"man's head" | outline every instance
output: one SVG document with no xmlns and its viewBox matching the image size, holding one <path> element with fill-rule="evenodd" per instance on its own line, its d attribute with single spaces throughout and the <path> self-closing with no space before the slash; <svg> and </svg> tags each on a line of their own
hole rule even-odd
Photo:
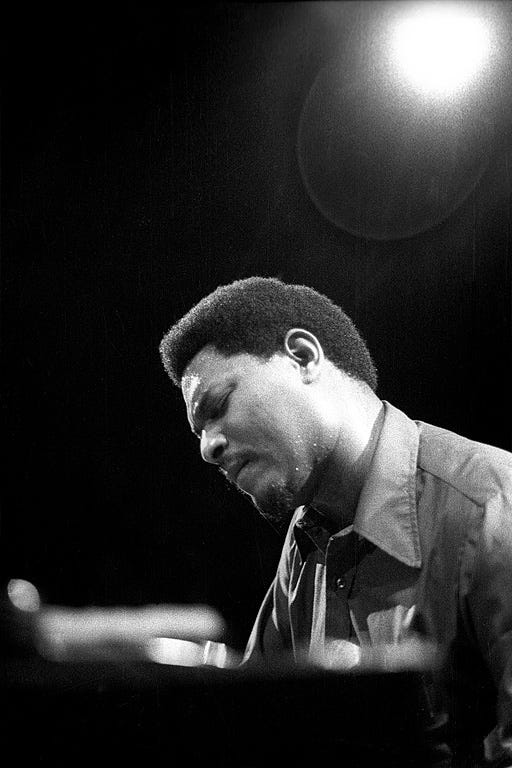
<svg viewBox="0 0 512 768">
<path fill-rule="evenodd" d="M 325 355 L 333 364 L 350 376 L 365 382 L 375 391 L 377 384 L 377 374 L 368 349 L 350 318 L 327 297 L 307 286 L 284 283 L 276 278 L 252 277 L 219 287 L 196 305 L 170 329 L 161 342 L 160 349 L 163 363 L 173 383 L 180 387 L 184 369 L 197 352 L 209 344 L 227 355 L 245 352 L 266 359 L 282 349 L 285 336 L 289 329 L 298 327 L 306 329 L 320 341 Z"/>
<path fill-rule="evenodd" d="M 232 482 L 249 495 L 264 515 L 283 520 L 298 504 L 310 501 L 324 465 L 338 441 L 340 424 L 338 383 L 343 379 L 348 387 L 374 390 L 377 382 L 376 371 L 364 342 L 348 316 L 326 297 L 306 286 L 288 285 L 276 279 L 255 277 L 221 287 L 203 299 L 172 327 L 164 337 L 160 347 L 163 363 L 173 382 L 182 388 L 191 426 L 201 439 L 201 454 L 205 460 L 218 465 Z"/>
</svg>

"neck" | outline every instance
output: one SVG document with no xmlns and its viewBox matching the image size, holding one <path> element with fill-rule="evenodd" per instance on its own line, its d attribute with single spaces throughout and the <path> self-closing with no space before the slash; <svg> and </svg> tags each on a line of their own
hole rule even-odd
<svg viewBox="0 0 512 768">
<path fill-rule="evenodd" d="M 320 478 L 312 503 L 314 507 L 341 528 L 351 524 L 354 519 L 360 494 L 368 473 L 375 449 L 382 427 L 384 415 L 384 407 L 381 401 L 374 397 L 371 402 L 372 408 L 365 407 L 363 414 L 359 412 L 357 420 L 353 418 L 354 414 L 352 409 L 350 423 L 340 426 L 336 442 L 321 471 Z"/>
</svg>

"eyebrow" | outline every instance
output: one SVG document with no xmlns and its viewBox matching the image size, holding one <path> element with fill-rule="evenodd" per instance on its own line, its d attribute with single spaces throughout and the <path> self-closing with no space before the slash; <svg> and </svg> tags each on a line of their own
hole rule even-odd
<svg viewBox="0 0 512 768">
<path fill-rule="evenodd" d="M 213 390 L 208 388 L 200 397 L 196 405 L 193 409 L 191 416 L 191 424 L 192 432 L 199 438 L 201 434 L 201 426 L 207 415 L 214 406 L 216 401 L 233 390 L 234 386 L 234 380 L 230 379 L 220 384 L 213 386 Z"/>
</svg>

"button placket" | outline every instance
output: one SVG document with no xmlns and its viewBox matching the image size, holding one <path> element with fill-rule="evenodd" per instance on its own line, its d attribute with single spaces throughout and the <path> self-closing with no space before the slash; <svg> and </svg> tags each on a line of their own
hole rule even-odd
<svg viewBox="0 0 512 768">
<path fill-rule="evenodd" d="M 327 579 L 328 588 L 326 594 L 326 621 L 325 628 L 326 638 L 332 638 L 347 639 L 351 634 L 351 625 L 350 610 L 348 600 L 348 592 L 346 588 L 349 583 L 349 572 L 344 570 L 348 566 L 350 570 L 350 562 L 346 558 L 337 538 L 332 536 L 328 542 L 326 557 Z"/>
<path fill-rule="evenodd" d="M 354 542 L 355 534 L 350 533 L 347 537 L 331 536 L 328 541 L 326 556 L 326 563 L 328 574 L 328 581 L 333 591 L 339 594 L 347 590 L 350 580 L 350 572 L 354 570 L 355 562 Z"/>
</svg>

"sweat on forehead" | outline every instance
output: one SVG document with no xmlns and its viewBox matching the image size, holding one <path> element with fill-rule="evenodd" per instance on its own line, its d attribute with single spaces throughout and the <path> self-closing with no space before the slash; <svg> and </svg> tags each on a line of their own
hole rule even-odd
<svg viewBox="0 0 512 768">
<path fill-rule="evenodd" d="M 219 351 L 212 345 L 206 345 L 194 355 L 185 368 L 181 380 L 181 387 L 185 396 L 185 390 L 189 393 L 199 386 L 201 380 L 206 375 L 221 374 L 223 370 L 230 370 L 233 366 L 233 360 L 234 356 L 227 355 Z"/>
<path fill-rule="evenodd" d="M 181 386 L 185 399 L 189 400 L 194 397 L 198 389 L 218 380 L 222 380 L 236 373 L 240 368 L 241 364 L 254 364 L 263 363 L 264 360 L 248 353 L 242 353 L 230 355 L 221 352 L 211 345 L 207 345 L 192 358 L 184 370 L 181 380 Z"/>
</svg>

